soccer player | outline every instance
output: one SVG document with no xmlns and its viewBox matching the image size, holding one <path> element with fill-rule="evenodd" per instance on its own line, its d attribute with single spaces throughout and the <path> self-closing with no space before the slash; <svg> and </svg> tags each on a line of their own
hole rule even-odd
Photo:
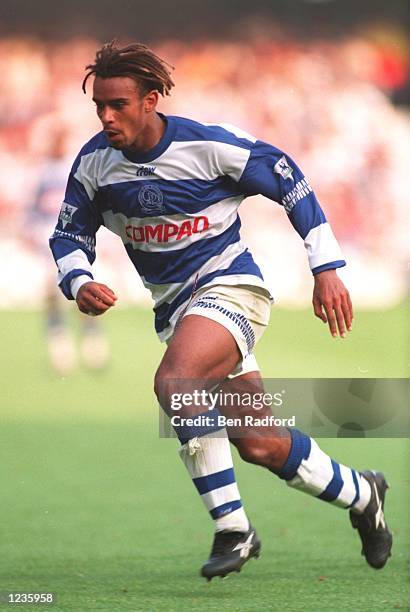
<svg viewBox="0 0 410 612">
<path fill-rule="evenodd" d="M 82 148 L 71 170 L 59 220 L 50 242 L 58 268 L 59 284 L 66 298 L 75 299 L 81 312 L 99 316 L 114 306 L 117 299 L 113 289 L 93 280 L 91 266 L 95 258 L 95 235 L 101 224 L 119 235 L 131 260 L 154 299 L 155 331 L 168 346 L 155 377 L 155 388 L 160 404 L 168 414 L 174 394 L 199 380 L 207 391 L 218 381 L 228 381 L 231 389 L 255 391 L 263 386 L 253 349 L 268 323 L 272 300 L 260 271 L 240 237 L 239 205 L 246 196 L 259 193 L 282 205 L 305 244 L 314 279 L 313 306 L 315 315 L 328 324 L 332 336 L 344 337 L 351 329 L 353 314 L 349 294 L 335 271 L 346 264 L 323 212 L 309 184 L 296 164 L 283 152 L 230 125 L 205 124 L 175 116 L 166 116 L 156 111 L 159 95 L 168 95 L 173 85 L 169 65 L 142 44 L 133 44 L 120 49 L 114 41 L 100 48 L 83 81 L 84 93 L 89 76 L 94 76 L 93 99 L 103 129 Z M 376 569 L 384 566 L 390 554 L 393 539 L 384 519 L 384 501 L 387 484 L 382 473 L 356 471 L 331 459 L 312 438 L 293 428 L 283 429 L 272 426 L 264 436 L 257 430 L 250 436 L 229 436 L 244 460 L 267 468 L 292 487 L 349 511 L 351 523 L 359 532 L 366 561 Z M 200 572 L 208 579 L 240 570 L 246 561 L 259 555 L 261 543 L 244 510 L 235 478 L 228 436 L 212 422 L 210 426 L 178 428 L 181 457 L 214 522 L 215 534 L 211 554 Z M 237 413 L 242 416 L 248 409 L 238 404 Z M 206 401 L 196 414 L 208 413 Z"/>
</svg>

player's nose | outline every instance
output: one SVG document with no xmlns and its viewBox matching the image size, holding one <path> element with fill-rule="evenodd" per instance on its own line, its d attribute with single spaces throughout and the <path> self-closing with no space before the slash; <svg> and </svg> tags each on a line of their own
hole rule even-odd
<svg viewBox="0 0 410 612">
<path fill-rule="evenodd" d="M 104 128 L 112 124 L 114 120 L 114 115 L 111 109 L 107 107 L 105 107 L 101 113 L 100 115 L 100 119 L 103 124 Z"/>
</svg>

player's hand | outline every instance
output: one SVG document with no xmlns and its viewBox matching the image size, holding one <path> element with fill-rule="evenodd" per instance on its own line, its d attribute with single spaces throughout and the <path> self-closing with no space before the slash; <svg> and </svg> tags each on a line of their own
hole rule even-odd
<svg viewBox="0 0 410 612">
<path fill-rule="evenodd" d="M 115 305 L 117 298 L 115 294 L 110 288 L 103 284 L 92 281 L 83 284 L 78 291 L 76 299 L 77 304 L 80 311 L 91 316 L 95 316 L 103 314 L 110 308 Z"/>
<path fill-rule="evenodd" d="M 330 331 L 333 337 L 338 337 L 338 332 L 342 338 L 346 337 L 346 329 L 351 332 L 353 317 L 353 309 L 349 293 L 344 284 L 337 275 L 336 270 L 328 270 L 315 275 L 315 279 L 313 295 L 313 306 L 315 315 L 325 323 L 328 323 Z"/>
</svg>

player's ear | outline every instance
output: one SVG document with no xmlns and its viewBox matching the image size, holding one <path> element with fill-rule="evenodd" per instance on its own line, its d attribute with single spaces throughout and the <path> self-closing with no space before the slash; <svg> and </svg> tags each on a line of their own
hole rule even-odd
<svg viewBox="0 0 410 612">
<path fill-rule="evenodd" d="M 159 97 L 159 93 L 157 90 L 153 90 L 149 92 L 144 96 L 144 109 L 146 113 L 151 112 L 156 108 L 158 101 Z"/>
</svg>

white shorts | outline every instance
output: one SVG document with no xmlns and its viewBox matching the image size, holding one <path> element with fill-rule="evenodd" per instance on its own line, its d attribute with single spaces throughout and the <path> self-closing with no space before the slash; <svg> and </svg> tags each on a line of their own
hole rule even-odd
<svg viewBox="0 0 410 612">
<path fill-rule="evenodd" d="M 197 291 L 193 296 L 181 318 L 194 314 L 214 320 L 224 326 L 233 336 L 242 355 L 242 359 L 228 377 L 232 378 L 253 371 L 259 371 L 259 367 L 253 352 L 254 347 L 264 332 L 269 322 L 272 300 L 269 294 L 264 289 L 254 286 L 245 285 L 241 286 L 218 285 L 211 287 L 206 287 Z"/>
</svg>

